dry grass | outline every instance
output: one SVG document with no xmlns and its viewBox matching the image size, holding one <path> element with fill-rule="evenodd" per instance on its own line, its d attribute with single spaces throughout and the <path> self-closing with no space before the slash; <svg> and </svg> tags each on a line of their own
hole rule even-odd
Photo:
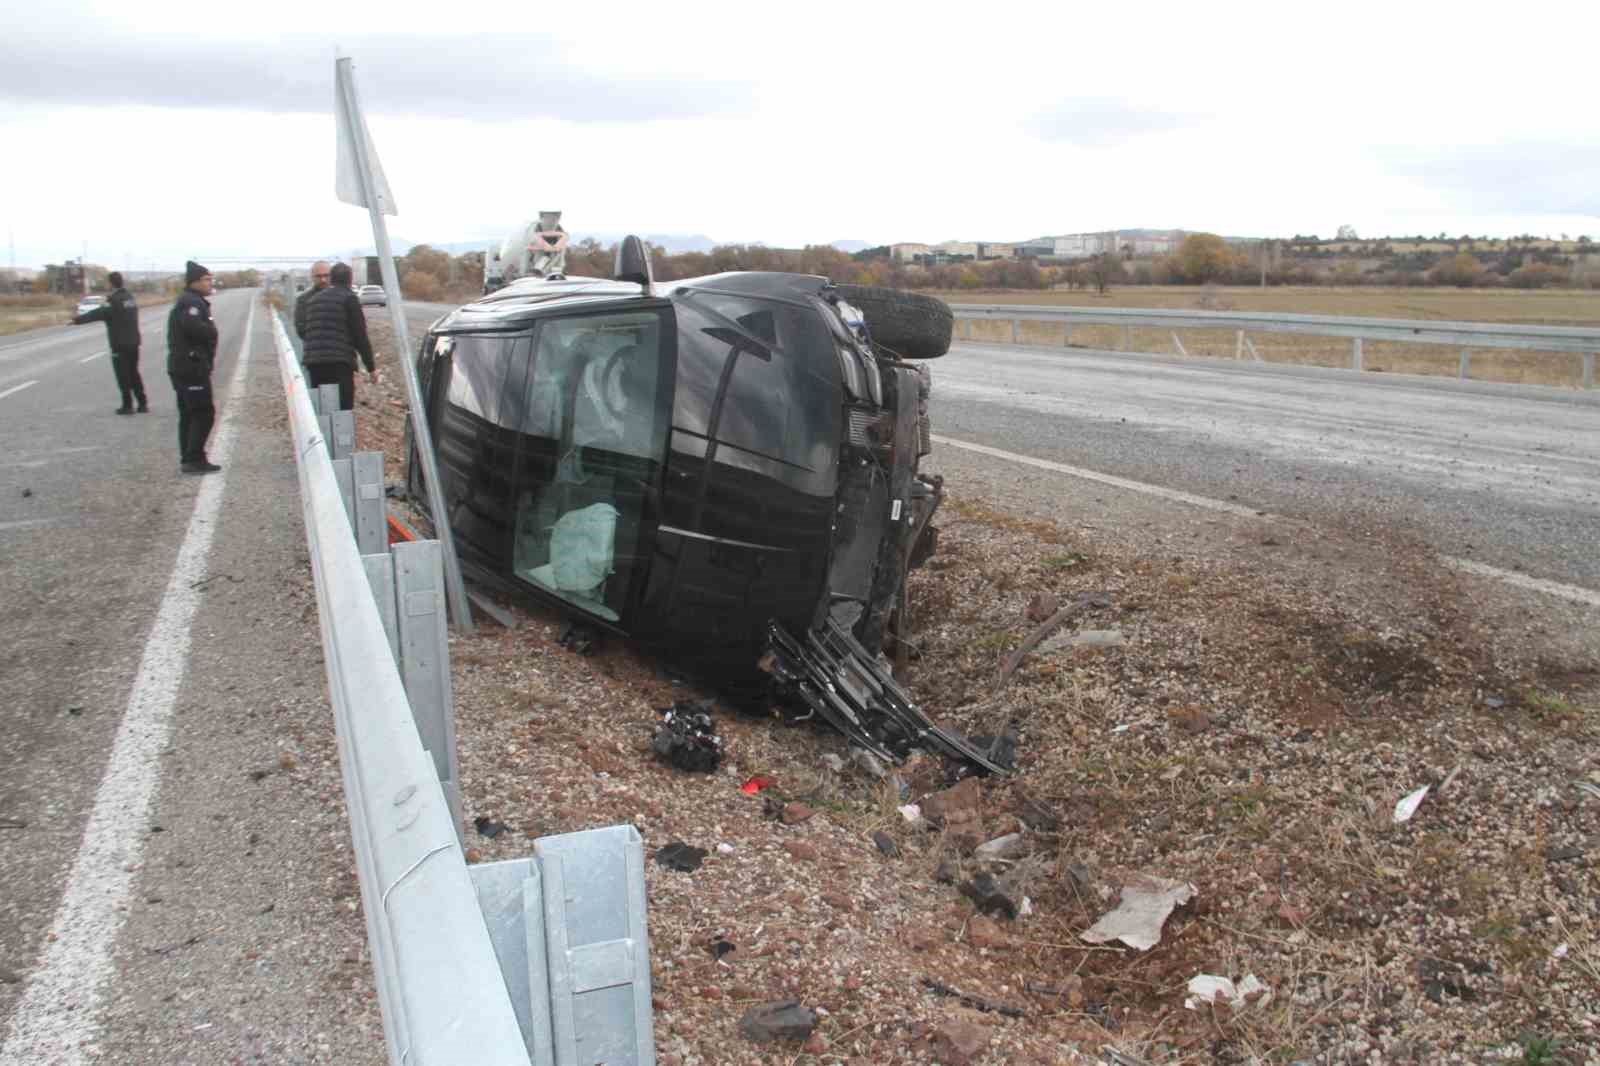
<svg viewBox="0 0 1600 1066">
<path fill-rule="evenodd" d="M 0 296 L 0 335 L 8 335 L 48 326 L 65 324 L 69 321 L 76 305 L 77 297 L 48 295 Z"/>
<path fill-rule="evenodd" d="M 1123 287 L 1102 296 L 1090 291 L 939 293 L 947 301 L 1115 308 L 1186 309 L 1491 322 L 1524 325 L 1600 325 L 1600 293 L 1571 290 L 1483 290 L 1299 287 L 1256 288 Z M 1471 355 L 1470 377 L 1476 380 L 1575 387 L 1581 385 L 1582 357 L 1572 354 L 1479 350 Z M 1178 354 L 1170 330 L 1075 325 L 1070 331 L 1057 323 L 1023 322 L 1018 331 L 1023 344 L 1111 349 Z M 1409 374 L 1454 375 L 1458 369 L 1459 350 L 1446 346 L 1366 342 L 1362 359 L 1367 370 Z M 1249 337 L 1260 357 L 1267 362 L 1332 367 L 1348 367 L 1352 348 L 1348 341 L 1323 337 L 1261 333 Z M 1177 333 L 1188 355 L 1232 359 L 1240 352 L 1236 333 L 1226 330 L 1182 330 Z M 957 327 L 960 338 L 1009 344 L 1010 322 L 964 322 Z"/>
</svg>

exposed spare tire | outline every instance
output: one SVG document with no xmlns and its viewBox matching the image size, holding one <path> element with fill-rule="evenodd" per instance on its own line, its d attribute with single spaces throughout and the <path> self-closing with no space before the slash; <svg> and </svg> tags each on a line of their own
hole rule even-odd
<svg viewBox="0 0 1600 1066">
<path fill-rule="evenodd" d="M 899 357 L 907 359 L 931 359 L 945 354 L 950 347 L 954 320 L 950 308 L 938 298 L 891 288 L 854 285 L 838 285 L 837 291 L 840 298 L 859 309 L 864 316 L 873 342 Z"/>
</svg>

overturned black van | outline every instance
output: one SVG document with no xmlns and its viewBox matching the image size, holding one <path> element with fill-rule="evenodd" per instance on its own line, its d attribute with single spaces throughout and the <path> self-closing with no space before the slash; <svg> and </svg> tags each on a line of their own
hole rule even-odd
<svg viewBox="0 0 1600 1066">
<path fill-rule="evenodd" d="M 930 521 L 942 498 L 941 480 L 918 473 L 918 460 L 929 451 L 928 374 L 918 361 L 943 354 L 950 342 L 951 312 L 937 299 L 891 290 L 832 285 L 826 278 L 778 273 L 734 273 L 652 284 L 646 268 L 628 279 L 526 278 L 434 322 L 419 350 L 417 370 L 456 547 L 467 572 L 556 606 L 581 621 L 653 645 L 701 675 L 731 686 L 768 685 L 880 757 L 900 758 L 913 747 L 932 747 L 991 770 L 981 751 L 926 719 L 893 680 L 880 653 L 902 603 L 906 571 L 933 549 Z M 419 463 L 411 463 L 412 497 L 421 500 Z"/>
</svg>

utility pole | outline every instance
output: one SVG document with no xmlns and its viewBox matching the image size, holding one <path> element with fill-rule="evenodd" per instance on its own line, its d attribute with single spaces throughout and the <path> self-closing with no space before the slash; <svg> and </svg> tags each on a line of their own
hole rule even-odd
<svg viewBox="0 0 1600 1066">
<path fill-rule="evenodd" d="M 82 279 L 82 292 L 86 295 L 89 291 L 89 279 L 87 269 L 87 240 L 82 241 L 82 252 L 80 260 L 80 271 Z"/>
</svg>

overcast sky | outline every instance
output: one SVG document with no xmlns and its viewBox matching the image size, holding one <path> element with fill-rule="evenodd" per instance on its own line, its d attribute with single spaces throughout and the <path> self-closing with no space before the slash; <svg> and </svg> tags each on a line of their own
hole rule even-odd
<svg viewBox="0 0 1600 1066">
<path fill-rule="evenodd" d="M 1600 234 L 1600 160 L 1593 50 L 1600 4 L 1179 4 L 755 4 L 484 4 L 79 4 L 9 5 L 0 14 L 0 215 L 22 267 L 79 255 L 112 266 L 180 266 L 185 257 L 344 253 L 372 242 L 365 212 L 334 200 L 334 50 L 354 57 L 358 87 L 400 214 L 389 223 L 396 240 L 447 242 L 493 238 L 542 209 L 561 209 L 569 231 L 704 234 L 720 242 L 1005 240 L 1118 227 L 1181 227 L 1245 236 L 1332 233 L 1346 222 L 1362 233 Z"/>
</svg>

